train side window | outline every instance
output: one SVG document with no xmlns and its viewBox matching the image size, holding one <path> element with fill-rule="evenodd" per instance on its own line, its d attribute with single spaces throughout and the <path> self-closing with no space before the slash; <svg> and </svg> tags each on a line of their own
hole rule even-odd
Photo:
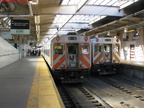
<svg viewBox="0 0 144 108">
<path fill-rule="evenodd" d="M 63 46 L 61 45 L 56 45 L 55 47 L 54 45 L 55 54 L 63 54 Z"/>
<path fill-rule="evenodd" d="M 119 52 L 119 45 L 114 45 L 114 49 L 112 50 L 116 53 L 117 52 Z"/>
<path fill-rule="evenodd" d="M 82 54 L 89 54 L 89 46 L 87 45 L 82 45 Z"/>
<path fill-rule="evenodd" d="M 95 52 L 101 52 L 101 46 L 96 45 L 95 48 Z"/>
</svg>

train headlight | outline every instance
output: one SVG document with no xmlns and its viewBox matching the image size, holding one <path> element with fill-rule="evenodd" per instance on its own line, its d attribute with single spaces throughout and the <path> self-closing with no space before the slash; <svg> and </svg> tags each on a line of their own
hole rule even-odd
<svg viewBox="0 0 144 108">
<path fill-rule="evenodd" d="M 86 41 L 89 39 L 86 37 L 83 39 Z"/>
<path fill-rule="evenodd" d="M 98 39 L 94 40 L 97 42 L 100 40 Z"/>
<path fill-rule="evenodd" d="M 116 42 L 119 42 L 119 39 L 116 39 Z"/>
<path fill-rule="evenodd" d="M 57 42 L 59 39 L 60 41 L 60 37 L 56 37 Z"/>
<path fill-rule="evenodd" d="M 85 77 L 83 76 L 80 77 L 81 79 Z"/>
</svg>

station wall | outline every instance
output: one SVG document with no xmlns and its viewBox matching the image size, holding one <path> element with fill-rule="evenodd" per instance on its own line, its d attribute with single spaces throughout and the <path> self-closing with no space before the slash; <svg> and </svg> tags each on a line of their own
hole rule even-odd
<svg viewBox="0 0 144 108">
<path fill-rule="evenodd" d="M 0 68 L 1 68 L 10 64 L 20 59 L 21 57 L 21 55 L 19 51 L 14 47 L 6 41 L 1 37 L 0 38 Z"/>
<path fill-rule="evenodd" d="M 143 57 L 144 59 L 144 27 L 139 27 L 137 28 L 131 29 L 124 33 L 125 32 L 121 32 L 120 35 L 120 37 L 119 37 L 121 41 L 121 60 L 126 61 L 124 60 L 138 61 L 136 62 L 144 61 Z"/>
</svg>

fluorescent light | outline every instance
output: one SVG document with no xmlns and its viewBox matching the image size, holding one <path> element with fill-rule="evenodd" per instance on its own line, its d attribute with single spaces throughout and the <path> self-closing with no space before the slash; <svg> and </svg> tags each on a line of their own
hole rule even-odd
<svg viewBox="0 0 144 108">
<path fill-rule="evenodd" d="M 40 30 L 40 25 L 36 25 L 36 31 L 39 32 Z"/>
<path fill-rule="evenodd" d="M 39 24 L 40 22 L 40 16 L 35 16 L 35 24 Z"/>
<path fill-rule="evenodd" d="M 4 19 L 3 17 L 3 21 L 7 20 L 8 18 L 9 17 L 5 17 Z"/>
<path fill-rule="evenodd" d="M 34 4 L 38 4 L 39 0 L 30 0 L 29 3 Z"/>
</svg>

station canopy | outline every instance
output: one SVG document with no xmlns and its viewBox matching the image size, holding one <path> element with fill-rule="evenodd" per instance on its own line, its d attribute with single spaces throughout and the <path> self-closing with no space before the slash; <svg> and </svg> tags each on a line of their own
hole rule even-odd
<svg viewBox="0 0 144 108">
<path fill-rule="evenodd" d="M 144 17 L 141 17 L 143 13 L 143 5 L 144 1 L 142 0 L 25 0 L 28 2 L 22 2 L 22 0 L 15 0 L 18 2 L 7 2 L 8 6 L 4 1 L 8 1 L 6 0 L 1 0 L 0 5 L 0 23 L 0 28 L 5 29 L 9 29 L 10 27 L 10 23 L 11 19 L 29 19 L 31 23 L 31 32 L 30 36 L 36 38 L 38 44 L 42 43 L 54 36 L 59 36 L 64 35 L 70 32 L 75 32 L 80 35 L 93 36 L 107 32 L 112 32 L 116 27 L 119 28 L 123 28 L 127 25 L 131 25 L 133 23 L 138 22 Z M 140 18 L 137 18 L 132 14 L 136 14 Z"/>
</svg>

